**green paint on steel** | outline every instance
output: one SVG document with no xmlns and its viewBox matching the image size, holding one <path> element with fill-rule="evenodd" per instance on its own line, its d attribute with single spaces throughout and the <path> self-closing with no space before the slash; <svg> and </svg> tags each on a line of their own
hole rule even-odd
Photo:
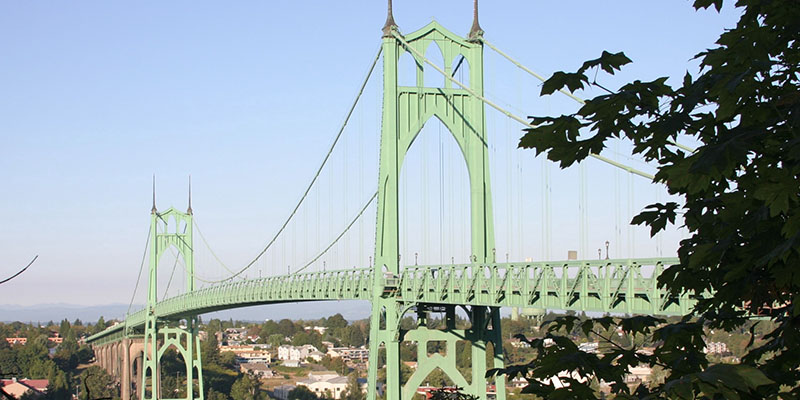
<svg viewBox="0 0 800 400">
<path fill-rule="evenodd" d="M 409 399 L 431 371 L 438 366 L 453 382 L 465 384 L 465 391 L 486 400 L 486 343 L 492 342 L 497 350 L 492 356 L 494 367 L 503 367 L 498 307 L 473 306 L 471 310 L 472 322 L 475 327 L 470 341 L 473 347 L 472 380 L 469 385 L 456 367 L 454 355 L 435 358 L 424 357 L 418 360 L 418 367 L 404 387 L 400 381 L 400 347 L 404 334 L 398 325 L 404 313 L 412 307 L 425 308 L 425 299 L 408 299 L 387 295 L 384 285 L 385 277 L 399 276 L 408 269 L 401 271 L 399 256 L 399 217 L 398 182 L 406 154 L 424 125 L 432 118 L 437 118 L 449 130 L 462 152 L 469 177 L 470 192 L 471 242 L 472 260 L 476 265 L 490 262 L 490 254 L 494 240 L 487 138 L 483 101 L 469 91 L 455 87 L 446 79 L 443 87 L 424 87 L 424 74 L 439 76 L 439 72 L 423 67 L 426 63 L 416 55 L 426 53 L 429 47 L 436 46 L 443 56 L 445 74 L 452 74 L 452 67 L 461 56 L 469 68 L 469 86 L 477 96 L 483 96 L 483 49 L 478 31 L 471 40 L 456 35 L 435 22 L 398 40 L 399 33 L 388 20 L 383 39 L 383 67 L 384 77 L 383 110 L 379 173 L 374 282 L 372 292 L 372 311 L 370 331 L 370 359 L 368 375 L 368 399 L 376 398 L 379 351 L 382 347 L 386 353 L 386 400 Z M 404 52 L 416 60 L 416 86 L 398 86 L 398 61 Z M 442 335 L 455 335 L 453 326 L 438 333 L 421 327 L 407 334 L 420 344 Z M 505 400 L 504 380 L 498 379 L 497 400 Z M 451 311 L 454 306 L 450 305 L 444 308 Z M 448 338 L 448 345 L 455 343 Z"/>
<path fill-rule="evenodd" d="M 157 296 L 157 275 L 160 258 L 171 248 L 177 250 L 178 255 L 182 257 L 185 268 L 186 292 L 191 294 L 195 288 L 195 279 L 193 249 L 193 218 L 191 205 L 186 213 L 171 208 L 160 214 L 154 204 L 151 214 L 151 232 L 149 274 L 147 302 L 143 317 L 144 331 L 143 369 L 140 394 L 141 400 L 164 399 L 161 392 L 160 361 L 163 354 L 170 347 L 175 348 L 184 360 L 186 371 L 186 400 L 202 400 L 204 396 L 200 347 L 196 314 L 185 317 L 185 329 L 167 326 L 166 321 L 160 318 L 158 310 L 161 306 Z M 126 317 L 126 327 L 132 334 L 135 324 Z M 195 380 L 199 386 L 196 392 L 194 384 Z"/>
<path fill-rule="evenodd" d="M 658 288 L 657 279 L 665 266 L 679 262 L 675 259 L 576 260 L 515 263 L 495 263 L 491 257 L 494 241 L 487 138 L 483 100 L 483 43 L 476 15 L 469 38 L 461 38 L 434 22 L 404 37 L 397 30 L 390 9 L 382 42 L 384 90 L 374 268 L 304 273 L 223 283 L 195 290 L 191 206 L 185 214 L 172 208 L 163 213 L 152 209 L 148 296 L 146 308 L 126 316 L 126 320 L 86 339 L 98 347 L 133 337 L 143 337 L 144 347 L 141 400 L 163 398 L 159 392 L 160 356 L 172 345 L 186 361 L 187 399 L 203 399 L 202 371 L 197 332 L 197 316 L 209 312 L 261 304 L 340 299 L 372 301 L 372 315 L 370 328 L 369 399 L 375 399 L 379 351 L 386 351 L 386 400 L 409 400 L 430 372 L 438 368 L 468 393 L 487 399 L 486 359 L 495 367 L 503 366 L 499 307 L 511 307 L 659 315 L 686 315 L 696 300 L 690 295 L 672 296 Z M 448 128 L 462 152 L 469 177 L 472 263 L 458 265 L 400 266 L 398 180 L 406 154 L 425 123 L 436 117 Z M 444 59 L 444 74 L 452 74 L 454 62 L 460 56 L 469 68 L 469 89 L 456 87 L 447 79 L 442 87 L 424 87 L 424 74 L 440 72 L 425 69 L 422 58 L 430 45 L 438 47 Z M 159 301 L 157 295 L 157 275 L 160 257 L 173 247 L 184 260 L 187 292 Z M 404 386 L 400 380 L 400 345 L 404 340 L 418 343 L 418 366 Z M 416 86 L 398 86 L 398 60 L 406 52 L 416 61 Z M 468 380 L 456 367 L 455 344 L 466 339 L 471 347 L 472 373 Z M 429 311 L 445 312 L 445 329 L 429 329 L 426 322 Z M 455 327 L 455 307 L 464 306 L 471 327 Z M 401 329 L 400 320 L 408 311 L 417 313 L 417 325 L 411 329 Z M 443 342 L 447 350 L 444 354 L 427 354 L 427 343 Z M 506 399 L 503 377 L 497 379 L 496 399 Z M 177 328 L 177 321 L 185 321 L 186 328 Z M 193 380 L 199 383 L 199 391 L 194 391 Z"/>
</svg>

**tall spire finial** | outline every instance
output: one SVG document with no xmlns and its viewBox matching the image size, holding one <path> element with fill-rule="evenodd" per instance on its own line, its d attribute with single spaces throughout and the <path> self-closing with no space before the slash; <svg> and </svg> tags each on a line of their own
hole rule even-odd
<svg viewBox="0 0 800 400">
<path fill-rule="evenodd" d="M 472 26 L 470 30 L 469 37 L 470 40 L 480 40 L 484 32 L 479 24 L 478 17 L 478 0 L 474 0 L 474 4 L 473 21 Z"/>
<path fill-rule="evenodd" d="M 188 188 L 188 206 L 187 213 L 190 215 L 194 214 L 193 213 L 191 203 L 191 175 L 189 175 Z"/>
<path fill-rule="evenodd" d="M 156 205 L 156 179 L 155 174 L 153 174 L 152 193 L 152 206 L 151 213 L 154 214 L 157 212 Z"/>
<path fill-rule="evenodd" d="M 397 26 L 393 17 L 392 0 L 388 0 L 388 5 L 387 18 L 384 26 L 382 29 L 383 37 L 392 37 L 392 28 L 396 28 Z"/>
</svg>

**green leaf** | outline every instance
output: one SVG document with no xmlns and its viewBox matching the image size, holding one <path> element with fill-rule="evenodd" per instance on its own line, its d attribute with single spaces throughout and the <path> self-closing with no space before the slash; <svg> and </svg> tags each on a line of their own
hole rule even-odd
<svg viewBox="0 0 800 400">
<path fill-rule="evenodd" d="M 705 9 L 713 5 L 719 13 L 723 4 L 723 0 L 696 0 L 694 4 L 695 9 Z"/>
<path fill-rule="evenodd" d="M 599 65 L 601 69 L 602 69 L 608 73 L 613 75 L 615 70 L 617 71 L 621 70 L 621 66 L 628 64 L 632 62 L 623 52 L 614 53 L 610 53 L 604 50 L 599 58 L 592 60 L 586 61 L 579 70 L 580 74 L 591 68 Z"/>
<path fill-rule="evenodd" d="M 558 90 L 562 89 L 566 86 L 569 91 L 572 92 L 584 88 L 584 83 L 588 83 L 588 78 L 582 73 L 569 73 L 558 71 L 543 83 L 540 95 L 548 95 L 553 93 Z"/>
</svg>

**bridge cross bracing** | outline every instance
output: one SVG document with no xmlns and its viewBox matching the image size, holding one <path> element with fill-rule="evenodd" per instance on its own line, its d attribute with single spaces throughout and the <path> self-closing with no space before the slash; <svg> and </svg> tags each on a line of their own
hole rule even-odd
<svg viewBox="0 0 800 400">
<path fill-rule="evenodd" d="M 186 361 L 186 399 L 203 399 L 204 395 L 197 317 L 204 313 L 254 305 L 329 300 L 367 300 L 372 303 L 368 398 L 377 398 L 377 371 L 382 366 L 386 371 L 384 391 L 388 400 L 409 399 L 430 372 L 439 367 L 452 381 L 483 400 L 487 398 L 486 360 L 490 360 L 495 368 L 503 365 L 499 307 L 517 307 L 613 313 L 664 315 L 688 314 L 694 301 L 688 295 L 672 296 L 658 288 L 656 277 L 677 258 L 582 260 L 496 263 L 494 253 L 494 232 L 485 111 L 487 105 L 527 126 L 527 122 L 485 98 L 483 91 L 483 32 L 477 22 L 477 6 L 472 30 L 465 39 L 434 22 L 411 34 L 401 34 L 391 15 L 391 1 L 379 55 L 383 57 L 383 109 L 378 191 L 367 204 L 377 200 L 376 244 L 373 267 L 342 270 L 292 273 L 255 279 L 227 280 L 205 288 L 195 288 L 192 209 L 184 213 L 173 208 L 160 213 L 153 204 L 151 215 L 148 297 L 146 309 L 127 314 L 125 321 L 89 338 L 101 364 L 121 378 L 123 398 L 160 399 L 160 359 L 166 349 L 174 346 Z M 464 264 L 401 266 L 399 257 L 399 177 L 405 156 L 425 123 L 436 117 L 449 131 L 463 154 L 469 174 L 471 263 Z M 169 249 L 176 248 L 185 262 L 186 293 L 159 300 L 156 286 L 159 258 Z M 468 378 L 456 369 L 454 353 L 427 355 L 425 349 L 430 341 L 445 341 L 448 347 L 465 338 L 471 344 L 472 374 Z M 405 383 L 401 382 L 399 345 L 406 340 L 419 344 L 418 368 Z M 398 86 L 398 61 L 402 54 L 410 54 L 416 62 L 416 86 Z M 452 65 L 458 56 L 469 66 L 469 86 L 453 78 Z M 427 329 L 427 312 L 438 311 L 446 313 L 446 329 Z M 444 69 L 422 55 L 430 44 L 435 44 L 444 56 Z M 425 87 L 425 73 L 438 73 L 446 77 L 444 87 Z M 472 325 L 467 329 L 455 329 L 455 309 L 464 309 Z M 407 313 L 416 313 L 418 327 L 402 330 L 398 321 Z M 497 377 L 495 398 L 505 399 L 504 380 Z M 612 161 L 612 165 L 642 176 L 647 175 Z M 383 366 L 378 365 L 379 354 L 383 352 L 386 360 Z M 434 70 L 422 69 L 429 64 Z"/>
</svg>

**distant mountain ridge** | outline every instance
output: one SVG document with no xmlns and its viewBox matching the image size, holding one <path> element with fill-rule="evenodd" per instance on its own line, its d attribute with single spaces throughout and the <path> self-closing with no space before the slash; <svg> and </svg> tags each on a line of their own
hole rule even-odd
<svg viewBox="0 0 800 400">
<path fill-rule="evenodd" d="M 301 319 L 317 319 L 340 313 L 346 319 L 351 321 L 368 318 L 370 311 L 370 303 L 366 301 L 323 301 L 319 302 L 292 303 L 267 305 L 235 309 L 202 315 L 202 319 L 206 321 L 215 318 L 262 322 L 266 319 L 279 320 L 285 318 L 294 320 Z M 6 304 L 0 305 L 0 321 L 7 322 L 19 321 L 25 323 L 36 323 L 45 324 L 50 321 L 59 322 L 65 318 L 72 322 L 79 318 L 84 324 L 90 322 L 95 323 L 101 315 L 105 320 L 124 318 L 128 308 L 127 304 L 116 303 L 90 306 L 59 303 L 57 304 L 42 304 L 25 306 Z M 130 308 L 132 312 L 140 310 L 144 306 L 135 304 Z"/>
</svg>

